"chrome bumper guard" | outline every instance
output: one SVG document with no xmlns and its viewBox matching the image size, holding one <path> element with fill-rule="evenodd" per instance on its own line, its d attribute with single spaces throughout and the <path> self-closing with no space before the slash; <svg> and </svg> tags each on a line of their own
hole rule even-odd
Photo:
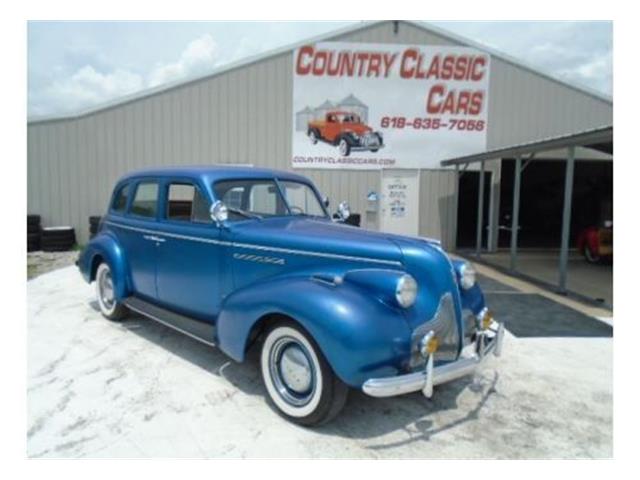
<svg viewBox="0 0 640 480">
<path fill-rule="evenodd" d="M 429 399 L 433 394 L 433 387 L 472 374 L 491 352 L 498 358 L 501 354 L 504 335 L 504 324 L 493 321 L 489 328 L 477 331 L 474 349 L 475 353 L 469 357 L 463 357 L 453 362 L 436 367 L 433 364 L 433 354 L 428 354 L 424 371 L 392 377 L 368 379 L 362 386 L 364 393 L 374 397 L 390 397 L 418 391 L 422 392 Z"/>
</svg>

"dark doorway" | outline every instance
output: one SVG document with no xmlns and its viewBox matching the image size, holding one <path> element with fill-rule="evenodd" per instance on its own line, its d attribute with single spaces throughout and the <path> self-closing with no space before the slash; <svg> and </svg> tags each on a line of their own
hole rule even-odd
<svg viewBox="0 0 640 480">
<path fill-rule="evenodd" d="M 478 200 L 478 193 L 480 172 L 476 171 L 465 171 L 460 174 L 459 183 L 456 245 L 458 249 L 467 249 L 476 247 L 477 224 Z M 484 249 L 487 244 L 489 214 L 491 185 L 491 173 L 485 171 L 484 180 L 484 193 L 483 230 L 482 243 Z"/>
<path fill-rule="evenodd" d="M 561 239 L 562 218 L 566 161 L 562 160 L 533 160 L 522 173 L 519 222 L 521 227 L 518 238 L 518 246 L 526 248 L 559 248 Z M 570 248 L 575 247 L 577 235 L 584 229 L 591 226 L 598 226 L 606 220 L 611 220 L 612 208 L 613 180 L 613 162 L 607 161 L 577 160 L 575 164 L 570 235 Z M 502 159 L 499 224 L 510 227 L 513 201 L 513 186 L 515 162 L 513 159 Z M 508 247 L 510 243 L 510 230 L 501 229 L 498 238 L 498 247 Z"/>
</svg>

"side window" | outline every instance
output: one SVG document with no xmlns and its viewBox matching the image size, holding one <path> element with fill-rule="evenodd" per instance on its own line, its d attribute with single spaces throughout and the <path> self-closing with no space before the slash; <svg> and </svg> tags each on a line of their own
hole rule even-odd
<svg viewBox="0 0 640 480">
<path fill-rule="evenodd" d="M 127 183 L 119 188 L 119 189 L 114 197 L 113 202 L 111 206 L 111 210 L 117 213 L 124 213 L 126 208 L 127 202 L 129 196 L 130 184 Z"/>
<path fill-rule="evenodd" d="M 158 190 L 158 184 L 155 182 L 140 182 L 137 187 L 131 207 L 130 212 L 135 215 L 146 217 L 156 217 L 157 210 Z"/>
<path fill-rule="evenodd" d="M 167 198 L 168 200 L 166 212 L 167 219 L 172 220 L 201 223 L 210 223 L 210 218 L 208 211 L 208 204 L 205 198 L 197 187 L 192 184 L 186 183 L 170 183 Z"/>
</svg>

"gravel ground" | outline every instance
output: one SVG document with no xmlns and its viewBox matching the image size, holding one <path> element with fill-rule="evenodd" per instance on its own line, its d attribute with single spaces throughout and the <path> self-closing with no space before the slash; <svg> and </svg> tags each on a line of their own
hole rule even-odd
<svg viewBox="0 0 640 480">
<path fill-rule="evenodd" d="M 231 363 L 222 353 L 138 316 L 122 323 L 108 322 L 98 312 L 91 286 L 84 283 L 74 266 L 45 274 L 28 282 L 28 401 L 27 454 L 31 457 L 262 457 L 453 458 L 587 458 L 612 456 L 612 338 L 519 338 L 506 334 L 503 357 L 493 358 L 474 376 L 437 388 L 432 402 L 417 394 L 387 399 L 374 399 L 353 391 L 343 413 L 332 424 L 313 430 L 292 425 L 277 415 L 267 404 L 255 358 L 244 364 Z"/>
<path fill-rule="evenodd" d="M 30 279 L 37 277 L 37 276 L 54 270 L 73 265 L 78 256 L 79 252 L 74 250 L 70 251 L 60 252 L 46 252 L 42 251 L 28 252 L 27 255 L 27 278 Z"/>
</svg>

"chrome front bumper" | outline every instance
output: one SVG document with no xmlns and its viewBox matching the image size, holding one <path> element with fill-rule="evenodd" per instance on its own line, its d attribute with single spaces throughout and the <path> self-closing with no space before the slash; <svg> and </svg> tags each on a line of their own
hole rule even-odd
<svg viewBox="0 0 640 480">
<path fill-rule="evenodd" d="M 432 395 L 434 386 L 454 380 L 473 373 L 488 355 L 492 353 L 498 358 L 501 354 L 504 332 L 504 324 L 493 321 L 490 327 L 485 330 L 478 330 L 474 346 L 474 355 L 467 357 L 462 357 L 453 362 L 436 367 L 433 364 L 433 354 L 429 354 L 426 359 L 426 365 L 424 371 L 392 377 L 368 379 L 361 388 L 366 394 L 376 397 L 387 397 L 420 391 L 429 399 Z"/>
</svg>

